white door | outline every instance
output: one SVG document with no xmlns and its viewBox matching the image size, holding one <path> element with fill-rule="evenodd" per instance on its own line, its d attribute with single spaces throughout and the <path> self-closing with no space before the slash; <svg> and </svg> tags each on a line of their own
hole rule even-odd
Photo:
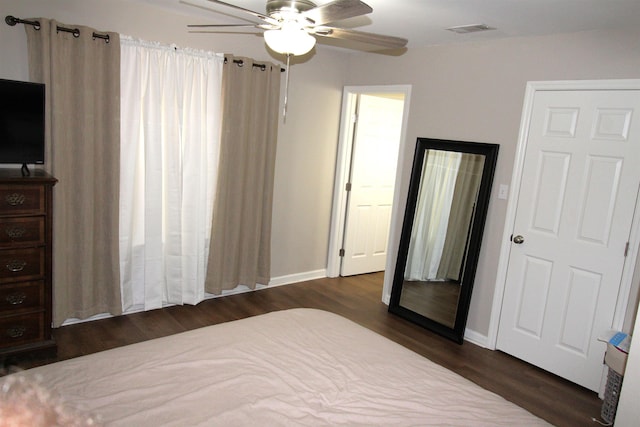
<svg viewBox="0 0 640 427">
<path fill-rule="evenodd" d="M 381 271 L 385 269 L 393 197 L 403 115 L 404 99 L 396 96 L 369 94 L 359 95 L 353 143 L 352 160 L 343 247 L 343 256 L 341 266 L 341 275 L 346 276 Z"/>
<path fill-rule="evenodd" d="M 611 328 L 618 296 L 640 179 L 640 90 L 592 90 L 588 91 L 537 91 L 535 95 L 527 135 L 526 150 L 506 277 L 504 295 L 497 340 L 497 348 L 592 390 L 599 390 L 605 345 L 596 339 Z"/>
</svg>

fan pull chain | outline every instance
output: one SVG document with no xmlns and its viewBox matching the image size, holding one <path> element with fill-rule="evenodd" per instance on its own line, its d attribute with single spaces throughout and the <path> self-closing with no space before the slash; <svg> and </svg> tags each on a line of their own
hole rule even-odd
<svg viewBox="0 0 640 427">
<path fill-rule="evenodd" d="M 285 91 L 284 97 L 283 118 L 283 123 L 286 123 L 286 117 L 288 102 L 289 79 L 290 67 L 290 60 L 291 54 L 287 54 L 286 57 L 286 70 Z"/>
</svg>

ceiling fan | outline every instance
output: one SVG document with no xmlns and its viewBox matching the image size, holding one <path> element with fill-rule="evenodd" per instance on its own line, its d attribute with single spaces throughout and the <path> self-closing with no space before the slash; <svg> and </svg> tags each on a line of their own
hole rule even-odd
<svg viewBox="0 0 640 427">
<path fill-rule="evenodd" d="M 247 14 L 262 21 L 254 24 L 213 24 L 189 25 L 190 28 L 213 28 L 250 27 L 265 30 L 264 35 L 265 41 L 270 48 L 279 53 L 289 56 L 305 54 L 312 49 L 316 41 L 315 36 L 341 39 L 363 43 L 386 49 L 402 48 L 408 43 L 407 39 L 352 30 L 328 25 L 338 21 L 371 13 L 373 9 L 365 3 L 359 0 L 336 0 L 318 6 L 310 0 L 266 0 L 266 13 L 261 13 L 218 0 L 207 0 L 213 3 L 225 6 Z"/>
</svg>

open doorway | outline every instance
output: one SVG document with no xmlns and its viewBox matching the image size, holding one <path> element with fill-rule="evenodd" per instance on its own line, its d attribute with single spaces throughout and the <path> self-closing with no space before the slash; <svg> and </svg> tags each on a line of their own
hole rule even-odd
<svg viewBox="0 0 640 427">
<path fill-rule="evenodd" d="M 394 194 L 397 181 L 398 155 L 404 143 L 411 86 L 395 86 L 352 86 L 344 88 L 338 151 L 328 258 L 327 276 L 332 277 L 362 274 L 384 270 L 388 251 L 390 224 L 397 213 L 393 208 L 396 198 Z"/>
</svg>

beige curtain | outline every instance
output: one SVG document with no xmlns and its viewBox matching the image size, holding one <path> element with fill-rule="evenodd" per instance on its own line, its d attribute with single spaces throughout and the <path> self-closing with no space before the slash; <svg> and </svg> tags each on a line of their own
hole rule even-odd
<svg viewBox="0 0 640 427">
<path fill-rule="evenodd" d="M 268 284 L 270 277 L 270 251 L 273 187 L 277 133 L 279 111 L 280 67 L 268 63 L 262 68 L 247 58 L 234 58 L 228 54 L 223 73 L 223 112 L 219 172 L 214 210 L 205 291 L 216 294 L 243 284 L 254 290 L 256 284 Z"/>
<path fill-rule="evenodd" d="M 85 318 L 101 313 L 121 314 L 119 279 L 118 246 L 119 144 L 120 45 L 118 33 L 98 33 L 109 36 L 109 41 L 94 36 L 96 30 L 81 26 L 74 26 L 40 18 L 41 30 L 26 24 L 31 80 L 46 84 L 47 106 L 47 143 L 45 168 L 60 181 L 54 188 L 53 217 L 53 248 L 54 326 L 58 326 L 67 318 Z M 58 27 L 79 30 L 79 36 L 58 29 Z"/>
<path fill-rule="evenodd" d="M 481 155 L 464 153 L 461 158 L 456 181 L 448 224 L 446 237 L 437 277 L 455 280 L 461 280 L 462 266 L 465 256 L 473 214 L 476 207 L 477 197 L 481 180 L 485 157 Z"/>
</svg>

